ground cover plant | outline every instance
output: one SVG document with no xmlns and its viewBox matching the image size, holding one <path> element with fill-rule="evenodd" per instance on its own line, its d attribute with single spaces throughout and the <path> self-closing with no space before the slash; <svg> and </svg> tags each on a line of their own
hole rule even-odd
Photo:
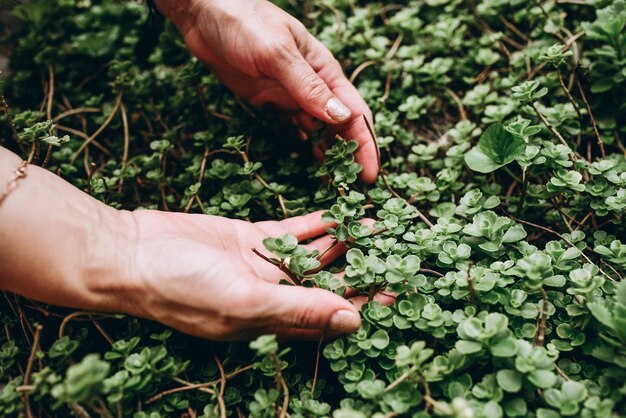
<svg viewBox="0 0 626 418">
<path fill-rule="evenodd" d="M 11 51 L 10 73 L 3 76 L 1 144 L 46 167 L 106 203 L 119 208 L 144 208 L 213 214 L 251 220 L 280 219 L 323 208 L 325 218 L 338 223 L 332 234 L 351 249 L 329 269 L 313 274 L 319 254 L 307 252 L 289 237 L 268 237 L 264 244 L 298 285 L 322 287 L 341 294 L 347 285 L 370 297 L 380 291 L 399 294 L 392 307 L 371 301 L 362 308 L 363 325 L 358 332 L 331 342 L 280 344 L 270 335 L 248 344 L 217 344 L 192 338 L 137 318 L 55 308 L 5 294 L 0 305 L 3 331 L 0 336 L 0 416 L 209 417 L 223 416 L 360 418 L 365 417 L 605 417 L 626 415 L 626 147 L 626 1 L 439 0 L 380 2 L 349 0 L 279 1 L 334 52 L 373 110 L 382 169 L 375 186 L 360 184 L 351 138 L 331 140 L 324 164 L 315 164 L 308 142 L 298 141 L 297 129 L 273 116 L 271 109 L 253 109 L 229 93 L 200 63 L 190 57 L 175 29 L 137 2 L 81 0 L 38 0 L 15 5 L 12 11 L 23 23 L 3 34 L 5 47 Z M 377 220 L 371 229 L 357 222 L 367 217 Z M 345 271 L 345 285 L 332 274 Z"/>
</svg>

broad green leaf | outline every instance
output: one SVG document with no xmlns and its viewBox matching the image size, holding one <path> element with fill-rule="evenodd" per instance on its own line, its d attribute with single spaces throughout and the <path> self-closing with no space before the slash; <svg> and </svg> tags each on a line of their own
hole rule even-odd
<svg viewBox="0 0 626 418">
<path fill-rule="evenodd" d="M 481 173 L 489 173 L 494 171 L 503 166 L 503 164 L 498 164 L 483 152 L 476 146 L 468 151 L 465 155 L 464 159 L 469 168 L 474 171 Z"/>
<path fill-rule="evenodd" d="M 505 165 L 511 162 L 524 151 L 525 143 L 522 137 L 513 134 L 505 129 L 503 125 L 499 124 L 494 124 L 485 130 L 478 143 L 478 148 L 493 161 L 498 164 Z"/>
<path fill-rule="evenodd" d="M 513 161 L 523 153 L 526 144 L 523 138 L 508 131 L 500 124 L 495 124 L 487 128 L 479 140 L 478 145 L 465 154 L 465 163 L 474 171 L 482 173 L 489 173 Z"/>
</svg>

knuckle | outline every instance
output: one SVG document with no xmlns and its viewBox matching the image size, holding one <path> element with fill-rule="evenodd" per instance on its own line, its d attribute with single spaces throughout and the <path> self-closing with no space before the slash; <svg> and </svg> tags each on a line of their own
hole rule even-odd
<svg viewBox="0 0 626 418">
<path fill-rule="evenodd" d="M 316 322 L 315 319 L 315 310 L 313 307 L 305 305 L 300 305 L 300 307 L 289 315 L 294 326 L 298 328 L 312 328 Z"/>
<path fill-rule="evenodd" d="M 311 73 L 303 77 L 303 84 L 306 89 L 306 95 L 309 101 L 318 101 L 324 98 L 327 94 L 327 88 L 324 82 L 315 74 Z"/>
<path fill-rule="evenodd" d="M 283 38 L 276 38 L 265 42 L 258 47 L 256 51 L 256 58 L 255 60 L 260 71 L 267 74 L 272 75 L 276 73 L 288 63 L 294 61 L 296 54 L 294 53 L 295 47 L 293 41 Z"/>
</svg>

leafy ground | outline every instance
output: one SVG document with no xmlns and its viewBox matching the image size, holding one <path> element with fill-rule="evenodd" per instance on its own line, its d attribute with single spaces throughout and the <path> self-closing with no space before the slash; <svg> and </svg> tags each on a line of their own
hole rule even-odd
<svg viewBox="0 0 626 418">
<path fill-rule="evenodd" d="M 45 166 L 111 206 L 198 212 L 255 220 L 278 219 L 324 208 L 337 225 L 337 240 L 351 239 L 350 252 L 329 271 L 345 271 L 347 284 L 367 295 L 380 291 L 400 293 L 391 308 L 372 302 L 364 306 L 361 331 L 328 344 L 279 345 L 268 335 L 251 344 L 214 344 L 188 337 L 135 318 L 69 311 L 6 295 L 1 301 L 0 415 L 67 416 L 181 416 L 322 417 L 348 418 L 408 416 L 493 417 L 626 416 L 626 231 L 624 226 L 626 207 L 626 5 L 624 1 L 439 0 L 383 2 L 340 0 L 278 3 L 300 18 L 336 55 L 374 111 L 383 170 L 376 186 L 360 185 L 350 143 L 334 141 L 323 166 L 315 166 L 308 144 L 297 140 L 296 129 L 281 122 L 268 110 L 254 110 L 234 97 L 198 62 L 190 58 L 174 28 L 135 2 L 75 0 L 39 0 L 16 6 L 14 12 L 25 24 L 3 36 L 13 55 L 3 89 L 16 129 L 13 133 L 5 111 L 0 143 Z M 306 274 L 319 256 L 295 247 L 289 238 L 266 240 L 278 261 L 290 257 L 289 269 L 305 285 L 344 291 L 330 273 Z M 355 222 L 366 216 L 377 220 L 373 231 Z"/>
</svg>

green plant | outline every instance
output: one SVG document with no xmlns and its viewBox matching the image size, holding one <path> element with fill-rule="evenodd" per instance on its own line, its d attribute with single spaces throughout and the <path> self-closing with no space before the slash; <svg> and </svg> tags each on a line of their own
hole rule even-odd
<svg viewBox="0 0 626 418">
<path fill-rule="evenodd" d="M 66 310 L 5 294 L 0 303 L 0 416 L 124 416 L 136 418 L 199 416 L 378 418 L 398 416 L 501 417 L 605 417 L 626 415 L 626 285 L 626 196 L 625 117 L 626 4 L 623 0 L 536 2 L 485 0 L 470 2 L 447 0 L 376 2 L 336 0 L 313 2 L 275 1 L 300 19 L 336 55 L 373 111 L 382 170 L 374 186 L 360 183 L 354 138 L 310 138 L 324 147 L 325 161 L 316 163 L 308 142 L 299 141 L 297 129 L 277 118 L 271 109 L 254 109 L 231 95 L 198 60 L 191 59 L 176 29 L 138 3 L 103 0 L 40 0 L 15 4 L 12 11 L 24 24 L 1 36 L 12 56 L 0 90 L 0 144 L 46 167 L 114 208 L 145 208 L 200 213 L 249 220 L 281 219 L 321 209 L 333 239 L 328 250 L 312 250 L 289 235 L 268 237 L 256 251 L 297 285 L 317 287 L 362 300 L 362 328 L 356 333 L 325 342 L 285 344 L 268 335 L 246 343 L 216 344 L 180 334 L 153 323 L 126 316 Z M 320 271 L 320 257 L 340 244 L 349 247 L 346 256 Z M 389 307 L 379 303 L 377 293 L 397 296 Z"/>
</svg>

